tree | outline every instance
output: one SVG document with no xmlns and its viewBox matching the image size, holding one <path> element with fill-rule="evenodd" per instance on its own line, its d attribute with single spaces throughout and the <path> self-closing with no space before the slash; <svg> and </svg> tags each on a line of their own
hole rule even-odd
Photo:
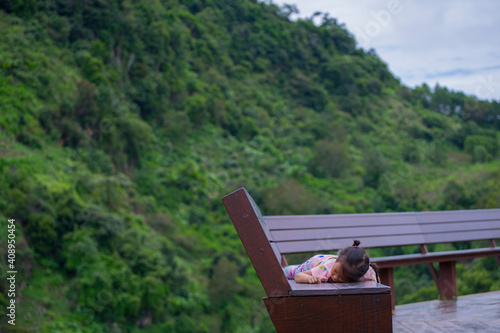
<svg viewBox="0 0 500 333">
<path fill-rule="evenodd" d="M 264 198 L 264 205 L 266 214 L 271 215 L 290 215 L 315 214 L 325 212 L 326 203 L 325 203 L 317 196 L 307 192 L 304 186 L 294 179 L 291 179 L 275 188 L 267 190 L 263 196 Z"/>
<path fill-rule="evenodd" d="M 314 175 L 322 177 L 327 176 L 340 177 L 342 174 L 351 163 L 348 150 L 348 145 L 336 141 L 332 141 L 329 139 L 324 139 L 317 142 L 314 151 L 314 155 L 309 165 L 310 170 Z"/>
<path fill-rule="evenodd" d="M 364 184 L 367 186 L 374 187 L 374 188 L 378 187 L 380 176 L 385 172 L 386 172 L 389 166 L 385 158 L 380 150 L 376 148 L 372 148 L 374 149 L 365 150 L 362 160 L 362 165 L 365 171 L 363 178 Z"/>
</svg>

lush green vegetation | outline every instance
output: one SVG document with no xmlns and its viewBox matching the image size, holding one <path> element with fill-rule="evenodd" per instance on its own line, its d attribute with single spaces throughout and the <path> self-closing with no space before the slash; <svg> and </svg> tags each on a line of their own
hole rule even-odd
<svg viewBox="0 0 500 333">
<path fill-rule="evenodd" d="M 336 20 L 325 15 L 319 27 L 308 20 L 289 21 L 292 8 L 249 0 L 175 0 L 153 1 L 134 0 L 90 1 L 25 0 L 0 2 L 0 215 L 2 234 L 7 231 L 7 219 L 16 218 L 18 287 L 17 326 L 8 328 L 15 332 L 271 332 L 272 326 L 260 298 L 265 294 L 219 199 L 239 186 L 246 186 L 266 215 L 463 209 L 500 207 L 499 103 L 482 101 L 438 86 L 409 89 L 396 80 L 376 54 L 356 48 L 356 41 Z M 500 289 L 498 266 L 493 258 L 460 263 L 457 270 L 461 294 Z M 436 298 L 437 292 L 426 266 L 396 271 L 398 304 Z M 416 248 L 389 248 L 372 250 L 372 255 L 416 252 Z M 6 280 L 2 275 L 0 303 L 5 326 Z M 442 250 L 479 244 L 436 244 Z M 6 250 L 6 237 L 0 238 L 0 246 Z M 7 263 L 2 255 L 2 273 Z"/>
</svg>

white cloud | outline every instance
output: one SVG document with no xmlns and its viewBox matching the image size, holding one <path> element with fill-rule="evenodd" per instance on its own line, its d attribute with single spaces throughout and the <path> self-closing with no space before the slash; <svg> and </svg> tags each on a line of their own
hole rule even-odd
<svg viewBox="0 0 500 333">
<path fill-rule="evenodd" d="M 356 37 L 359 46 L 365 49 L 373 48 L 388 65 L 393 74 L 401 79 L 404 84 L 411 86 L 419 85 L 425 82 L 432 87 L 437 83 L 446 86 L 450 89 L 476 95 L 480 98 L 500 100 L 500 21 L 497 16 L 500 11 L 500 1 L 486 0 L 471 1 L 463 0 L 419 0 L 360 0 L 355 2 L 339 0 L 297 0 L 283 1 L 273 1 L 279 5 L 286 3 L 296 4 L 300 12 L 299 17 L 309 17 L 316 11 L 326 12 L 337 19 L 339 23 L 345 23 L 348 30 Z"/>
</svg>

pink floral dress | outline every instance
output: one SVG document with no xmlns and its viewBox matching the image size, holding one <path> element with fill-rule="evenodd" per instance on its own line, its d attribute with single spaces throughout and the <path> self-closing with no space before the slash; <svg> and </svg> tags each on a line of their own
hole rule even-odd
<svg viewBox="0 0 500 333">
<path fill-rule="evenodd" d="M 291 265 L 284 268 L 284 273 L 288 279 L 294 279 L 294 277 L 297 273 L 306 271 L 311 270 L 311 274 L 314 276 L 327 277 L 325 278 L 330 279 L 333 266 L 335 263 L 338 256 L 334 255 L 315 255 L 309 259 L 305 262 L 299 265 Z M 376 281 L 376 275 L 371 266 L 368 270 L 363 277 L 361 277 L 359 281 Z"/>
</svg>

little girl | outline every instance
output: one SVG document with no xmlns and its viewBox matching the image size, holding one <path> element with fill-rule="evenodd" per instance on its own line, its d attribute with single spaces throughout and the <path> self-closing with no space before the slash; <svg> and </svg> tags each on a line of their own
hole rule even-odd
<svg viewBox="0 0 500 333">
<path fill-rule="evenodd" d="M 298 283 L 320 283 L 324 281 L 335 282 L 375 281 L 380 282 L 378 274 L 378 270 L 375 264 L 370 264 L 369 258 L 367 254 L 362 248 L 358 247 L 361 241 L 355 240 L 352 246 L 342 249 L 337 256 L 331 255 L 315 255 L 302 264 L 288 266 L 284 268 L 285 275 L 289 279 L 293 279 Z"/>
</svg>

